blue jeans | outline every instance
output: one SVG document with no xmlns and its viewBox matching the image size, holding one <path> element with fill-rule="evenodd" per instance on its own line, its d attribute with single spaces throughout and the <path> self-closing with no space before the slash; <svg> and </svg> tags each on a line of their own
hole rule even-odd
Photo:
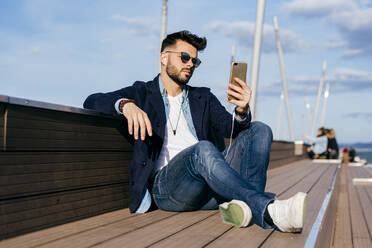
<svg viewBox="0 0 372 248">
<path fill-rule="evenodd" d="M 168 211 L 191 211 L 203 209 L 216 209 L 220 203 L 234 199 L 241 200 L 247 203 L 252 210 L 253 222 L 265 228 L 273 228 L 264 220 L 264 214 L 268 204 L 274 200 L 273 194 L 264 192 L 266 184 L 266 174 L 269 161 L 272 138 L 272 133 L 270 127 L 260 122 L 252 122 L 250 128 L 241 132 L 234 140 L 226 157 L 227 149 L 222 153 L 209 141 L 200 141 L 196 144 L 182 151 L 178 154 L 164 167 L 157 173 L 152 190 L 152 195 L 157 206 L 161 209 Z"/>
</svg>

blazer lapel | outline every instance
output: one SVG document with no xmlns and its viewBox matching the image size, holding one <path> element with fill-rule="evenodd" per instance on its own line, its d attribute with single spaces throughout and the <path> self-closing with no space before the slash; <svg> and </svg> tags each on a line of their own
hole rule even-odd
<svg viewBox="0 0 372 248">
<path fill-rule="evenodd" d="M 202 130 L 203 124 L 203 117 L 205 110 L 205 101 L 202 97 L 200 93 L 196 88 L 192 87 L 190 87 L 189 100 L 191 114 L 194 126 L 199 140 L 207 139 L 205 134 L 203 134 L 203 128 Z"/>
<path fill-rule="evenodd" d="M 146 112 L 149 116 L 149 118 L 155 123 L 151 123 L 152 125 L 153 131 L 154 131 L 163 139 L 164 139 L 164 135 L 166 120 L 165 116 L 164 103 L 162 97 L 160 93 L 158 76 L 151 82 L 149 82 L 149 92 L 148 97 L 145 102 L 147 102 L 149 107 L 149 111 Z"/>
</svg>

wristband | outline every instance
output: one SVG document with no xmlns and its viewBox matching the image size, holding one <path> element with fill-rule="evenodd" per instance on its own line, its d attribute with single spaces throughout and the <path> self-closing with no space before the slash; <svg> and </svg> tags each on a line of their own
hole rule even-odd
<svg viewBox="0 0 372 248">
<path fill-rule="evenodd" d="M 246 112 L 241 112 L 237 111 L 237 108 L 235 108 L 235 114 L 241 116 L 239 117 L 245 118 L 248 114 L 250 110 L 248 105 L 248 111 Z"/>
<path fill-rule="evenodd" d="M 131 99 L 124 99 L 119 102 L 119 107 L 118 108 L 121 113 L 124 112 L 122 110 L 125 104 L 129 102 L 131 102 L 135 103 L 135 101 Z"/>
</svg>

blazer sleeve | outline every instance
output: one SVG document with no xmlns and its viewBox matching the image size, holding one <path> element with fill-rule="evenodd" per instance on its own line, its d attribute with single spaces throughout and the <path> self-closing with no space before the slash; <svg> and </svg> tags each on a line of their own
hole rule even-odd
<svg viewBox="0 0 372 248">
<path fill-rule="evenodd" d="M 221 135 L 226 138 L 230 137 L 231 133 L 232 123 L 232 116 L 221 104 L 217 97 L 209 91 L 209 122 L 213 129 L 217 131 Z M 243 121 L 239 121 L 234 118 L 234 123 L 233 138 L 235 138 L 241 131 L 249 128 L 251 121 L 251 113 L 249 112 L 247 116 Z"/>
<path fill-rule="evenodd" d="M 141 88 L 142 82 L 135 82 L 132 86 L 126 87 L 116 91 L 105 93 L 96 93 L 91 95 L 87 97 L 82 106 L 87 109 L 91 109 L 107 114 L 117 116 L 121 116 L 117 112 L 115 108 L 115 104 L 118 99 L 125 98 L 134 100 L 137 104 L 140 102 Z"/>
</svg>

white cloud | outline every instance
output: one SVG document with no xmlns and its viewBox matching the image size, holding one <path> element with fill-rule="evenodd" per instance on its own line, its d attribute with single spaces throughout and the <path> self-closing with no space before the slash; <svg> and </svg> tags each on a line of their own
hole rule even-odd
<svg viewBox="0 0 372 248">
<path fill-rule="evenodd" d="M 358 91 L 368 90 L 372 90 L 372 75 L 369 71 L 358 70 L 350 68 L 337 68 L 332 71 L 325 78 L 325 82 L 329 82 L 331 85 L 331 91 L 337 93 L 348 93 Z M 288 87 L 290 95 L 295 96 L 302 96 L 312 94 L 313 96 L 317 92 L 319 85 L 320 76 L 308 75 L 302 75 L 298 76 L 288 77 Z M 282 88 L 281 85 L 281 81 L 276 81 L 270 85 L 263 88 L 262 93 L 265 95 L 271 95 L 276 97 L 279 95 Z"/>
<path fill-rule="evenodd" d="M 358 78 L 367 77 L 371 77 L 370 73 L 366 71 L 353 69 L 349 68 L 337 68 L 332 71 L 332 73 L 335 75 L 342 75 L 350 77 L 360 77 Z"/>
<path fill-rule="evenodd" d="M 32 54 L 36 54 L 40 52 L 41 50 L 42 49 L 38 46 L 35 46 L 30 49 L 30 50 Z"/>
<path fill-rule="evenodd" d="M 372 55 L 372 8 L 365 8 L 369 3 L 363 0 L 360 7 L 355 0 L 296 0 L 283 4 L 284 9 L 285 9 L 295 16 L 301 16 L 307 18 L 314 18 L 323 17 L 325 21 L 332 25 L 336 26 L 345 44 L 344 48 L 347 49 L 341 54 L 345 58 L 363 56 L 368 56 Z"/>
<path fill-rule="evenodd" d="M 110 20 L 117 21 L 125 25 L 126 29 L 125 30 L 128 34 L 135 35 L 160 35 L 160 30 L 159 26 L 156 21 L 151 19 L 145 18 L 131 18 L 123 16 L 119 14 L 117 14 L 109 17 Z"/>
<path fill-rule="evenodd" d="M 255 28 L 255 23 L 246 21 L 227 22 L 225 21 L 214 21 L 202 27 L 208 31 L 221 33 L 229 37 L 236 39 L 240 45 L 248 47 L 252 47 Z M 301 36 L 287 29 L 280 29 L 280 37 L 284 52 L 301 52 L 306 51 L 313 47 L 317 46 L 317 44 L 306 41 L 301 38 Z M 264 23 L 263 31 L 262 48 L 263 52 L 271 52 L 276 51 L 276 44 L 274 30 L 273 26 Z"/>
<path fill-rule="evenodd" d="M 283 3 L 283 8 L 289 11 L 293 15 L 307 17 L 313 17 L 326 16 L 330 13 L 335 12 L 346 10 L 355 9 L 357 6 L 353 0 L 293 0 L 295 1 L 287 2 Z"/>
</svg>

